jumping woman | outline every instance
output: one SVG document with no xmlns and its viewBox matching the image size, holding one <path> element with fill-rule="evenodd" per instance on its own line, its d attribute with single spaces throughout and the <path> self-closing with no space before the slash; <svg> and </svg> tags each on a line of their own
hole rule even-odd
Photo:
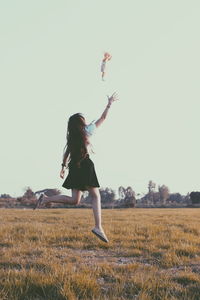
<svg viewBox="0 0 200 300">
<path fill-rule="evenodd" d="M 71 189 L 72 193 L 72 196 L 58 195 L 48 197 L 44 193 L 40 194 L 34 209 L 38 208 L 49 203 L 63 203 L 73 205 L 79 205 L 83 192 L 87 190 L 92 198 L 92 205 L 95 222 L 95 226 L 92 230 L 93 233 L 104 242 L 109 242 L 102 227 L 101 220 L 101 199 L 99 189 L 99 184 L 95 170 L 94 164 L 89 156 L 90 138 L 94 132 L 104 121 L 113 102 L 117 100 L 116 92 L 110 97 L 108 97 L 108 103 L 100 118 L 96 122 L 86 125 L 85 119 L 82 114 L 78 113 L 73 115 L 69 118 L 67 132 L 67 141 L 63 157 L 62 166 L 60 173 L 60 177 L 63 179 L 65 175 L 65 168 L 69 169 L 68 175 L 64 181 L 62 186 L 67 189 Z"/>
</svg>

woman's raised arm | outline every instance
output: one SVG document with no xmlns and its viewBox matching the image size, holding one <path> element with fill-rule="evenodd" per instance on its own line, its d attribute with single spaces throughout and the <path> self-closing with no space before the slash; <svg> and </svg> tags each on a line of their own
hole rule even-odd
<svg viewBox="0 0 200 300">
<path fill-rule="evenodd" d="M 113 94 L 111 97 L 107 96 L 108 98 L 108 103 L 100 118 L 95 122 L 96 127 L 98 127 L 103 123 L 107 116 L 108 112 L 108 111 L 110 108 L 113 102 L 118 100 L 117 95 L 118 94 L 114 93 Z"/>
</svg>

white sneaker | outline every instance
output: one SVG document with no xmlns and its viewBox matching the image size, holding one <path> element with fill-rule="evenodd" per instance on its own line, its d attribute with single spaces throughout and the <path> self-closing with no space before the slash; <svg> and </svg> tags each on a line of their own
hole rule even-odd
<svg viewBox="0 0 200 300">
<path fill-rule="evenodd" d="M 98 238 L 107 243 L 109 242 L 109 241 L 104 232 L 99 230 L 95 228 L 93 230 L 92 228 L 92 233 L 94 233 Z"/>
</svg>

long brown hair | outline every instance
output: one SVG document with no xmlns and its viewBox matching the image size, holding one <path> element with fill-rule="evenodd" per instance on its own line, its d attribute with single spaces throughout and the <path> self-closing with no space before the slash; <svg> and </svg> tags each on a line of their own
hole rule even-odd
<svg viewBox="0 0 200 300">
<path fill-rule="evenodd" d="M 85 120 L 82 114 L 78 113 L 76 113 L 69 118 L 67 131 L 66 140 L 67 138 L 67 143 L 65 147 L 65 151 L 64 156 L 68 154 L 70 154 L 70 161 L 77 164 L 77 166 L 81 166 L 80 165 L 81 160 L 85 158 L 87 154 L 87 146 L 89 143 L 89 141 L 86 134 L 85 127 L 86 125 Z"/>
</svg>

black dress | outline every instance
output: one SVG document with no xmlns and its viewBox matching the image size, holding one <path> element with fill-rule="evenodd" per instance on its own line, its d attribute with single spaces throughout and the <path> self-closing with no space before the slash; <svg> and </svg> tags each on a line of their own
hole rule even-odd
<svg viewBox="0 0 200 300">
<path fill-rule="evenodd" d="M 75 189 L 79 190 L 84 191 L 91 187 L 100 187 L 95 170 L 95 167 L 93 162 L 89 157 L 87 154 L 86 158 L 81 161 L 80 166 L 76 166 L 78 165 L 72 161 L 70 161 L 69 166 L 69 173 L 62 186 L 63 187 L 67 189 Z"/>
</svg>

